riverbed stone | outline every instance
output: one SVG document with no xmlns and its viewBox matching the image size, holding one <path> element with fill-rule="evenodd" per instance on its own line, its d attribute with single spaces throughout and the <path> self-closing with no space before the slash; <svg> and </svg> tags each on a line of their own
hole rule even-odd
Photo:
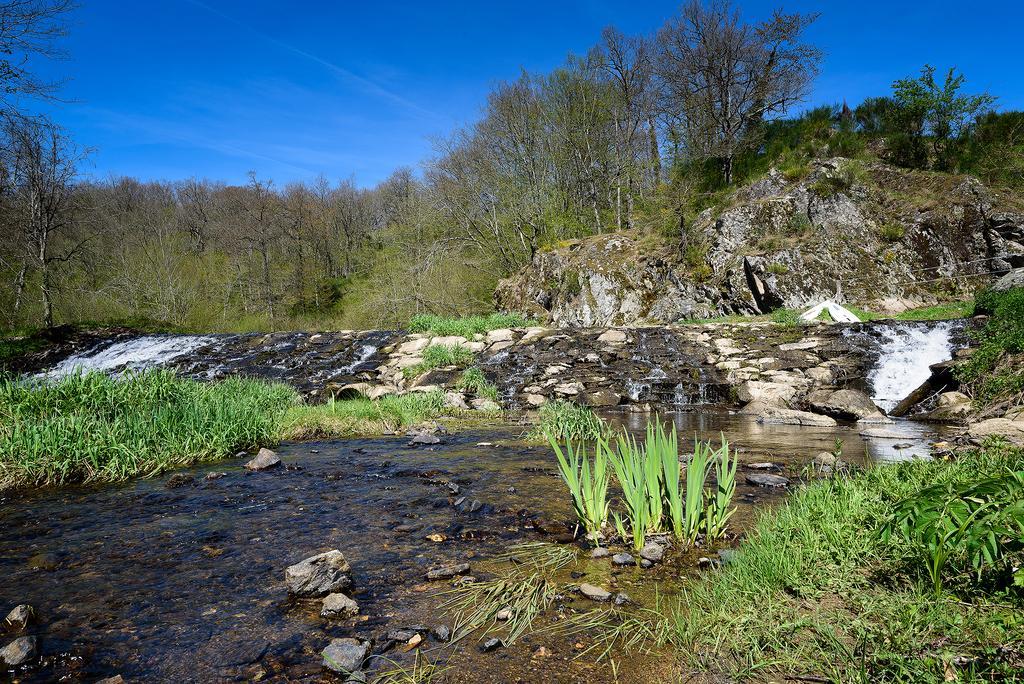
<svg viewBox="0 0 1024 684">
<path fill-rule="evenodd" d="M 285 569 L 285 581 L 290 593 L 298 597 L 315 598 L 347 589 L 352 586 L 351 568 L 341 551 L 335 549 L 305 559 Z"/>
<path fill-rule="evenodd" d="M 609 389 L 602 388 L 586 394 L 585 399 L 587 404 L 593 407 L 611 407 L 616 406 L 623 400 L 621 395 Z"/>
<path fill-rule="evenodd" d="M 665 547 L 662 545 L 654 542 L 648 541 L 644 545 L 640 552 L 640 557 L 653 563 L 659 562 L 663 559 L 665 552 Z"/>
<path fill-rule="evenodd" d="M 495 637 L 486 640 L 479 646 L 479 650 L 485 653 L 494 651 L 504 646 L 503 640 Z"/>
<path fill-rule="evenodd" d="M 627 339 L 627 335 L 624 331 L 616 329 L 609 329 L 598 336 L 597 341 L 604 344 L 619 344 L 624 343 Z"/>
<path fill-rule="evenodd" d="M 587 583 L 584 583 L 579 586 L 579 591 L 584 597 L 595 601 L 604 602 L 610 600 L 612 596 L 610 592 L 598 586 Z"/>
<path fill-rule="evenodd" d="M 603 547 L 597 547 L 590 552 L 590 558 L 595 559 L 604 558 L 609 556 L 611 552 L 607 548 Z"/>
<path fill-rule="evenodd" d="M 435 445 L 441 443 L 441 439 L 435 435 L 422 433 L 418 433 L 413 435 L 408 444 L 413 446 L 417 445 Z"/>
<path fill-rule="evenodd" d="M 863 392 L 857 390 L 845 389 L 833 391 L 826 389 L 821 389 L 810 393 L 806 398 L 806 402 L 814 411 L 835 417 L 852 420 L 875 419 L 885 417 L 870 398 Z"/>
<path fill-rule="evenodd" d="M 745 479 L 746 483 L 757 486 L 766 487 L 786 487 L 789 483 L 788 478 L 775 474 L 759 472 L 745 474 Z"/>
<path fill-rule="evenodd" d="M 770 404 L 775 404 L 788 406 L 796 394 L 796 387 L 779 383 L 751 380 L 741 384 L 737 389 L 736 394 L 737 398 L 740 402 L 747 403 L 755 401 L 763 401 Z"/>
<path fill-rule="evenodd" d="M 971 425 L 968 430 L 971 440 L 979 443 L 988 437 L 993 436 L 1003 437 L 1012 444 L 1016 446 L 1024 446 L 1024 419 L 1020 418 L 1013 420 L 1004 417 L 985 420 Z"/>
<path fill-rule="evenodd" d="M 369 651 L 369 644 L 354 638 L 335 638 L 322 652 L 324 667 L 334 672 L 345 674 L 353 673 L 359 670 Z"/>
<path fill-rule="evenodd" d="M 13 667 L 23 665 L 32 661 L 37 657 L 37 639 L 33 636 L 23 636 L 12 641 L 0 650 L 0 663 Z"/>
<path fill-rule="evenodd" d="M 630 553 L 622 552 L 612 556 L 612 561 L 614 565 L 622 566 L 635 565 L 636 562 L 634 557 Z"/>
<path fill-rule="evenodd" d="M 936 422 L 960 422 L 965 420 L 974 412 L 971 398 L 961 392 L 951 391 L 939 395 L 935 408 L 922 417 L 926 420 Z"/>
<path fill-rule="evenodd" d="M 445 393 L 444 405 L 446 408 L 462 410 L 468 410 L 469 406 L 466 401 L 465 395 L 460 392 L 450 391 Z"/>
<path fill-rule="evenodd" d="M 324 599 L 322 605 L 321 616 L 327 618 L 346 618 L 359 614 L 359 607 L 356 601 L 342 593 L 336 592 L 327 595 Z"/>
<path fill-rule="evenodd" d="M 833 418 L 808 412 L 784 408 L 761 401 L 754 401 L 740 410 L 740 414 L 753 416 L 761 423 L 789 424 L 816 427 L 834 427 L 838 424 Z"/>
<path fill-rule="evenodd" d="M 471 404 L 474 410 L 485 412 L 496 412 L 502 410 L 499 404 L 493 400 L 488 398 L 479 397 L 472 400 Z"/>
<path fill-rule="evenodd" d="M 245 463 L 245 468 L 254 471 L 259 471 L 268 469 L 280 465 L 281 460 L 275 452 L 266 448 L 261 448 L 254 458 Z"/>
<path fill-rule="evenodd" d="M 462 563 L 447 565 L 434 568 L 425 573 L 428 580 L 443 580 L 450 579 L 456 576 L 467 574 L 470 570 L 471 565 L 467 562 Z"/>
<path fill-rule="evenodd" d="M 35 612 L 31 605 L 27 604 L 20 604 L 9 612 L 4 621 L 4 625 L 10 630 L 16 632 L 23 630 L 34 618 Z"/>
</svg>

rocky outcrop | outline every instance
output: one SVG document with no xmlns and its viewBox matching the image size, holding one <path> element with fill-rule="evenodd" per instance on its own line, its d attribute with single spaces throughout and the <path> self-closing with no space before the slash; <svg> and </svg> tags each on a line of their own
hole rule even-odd
<svg viewBox="0 0 1024 684">
<path fill-rule="evenodd" d="M 498 306 L 562 325 L 625 325 L 668 322 L 733 313 L 765 313 L 781 307 L 801 307 L 828 298 L 881 311 L 895 311 L 960 294 L 967 298 L 982 279 L 965 277 L 1024 266 L 1024 208 L 1017 199 L 989 190 L 971 177 L 906 171 L 880 163 L 866 163 L 838 158 L 816 162 L 807 176 L 793 181 L 777 169 L 731 195 L 722 206 L 704 211 L 688 229 L 686 241 L 629 233 L 614 233 L 572 242 L 538 253 L 527 268 L 500 283 L 495 295 Z"/>
</svg>

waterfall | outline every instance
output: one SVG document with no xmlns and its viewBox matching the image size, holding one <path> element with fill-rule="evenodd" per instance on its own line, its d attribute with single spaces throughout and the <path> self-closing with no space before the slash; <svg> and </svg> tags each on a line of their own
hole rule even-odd
<svg viewBox="0 0 1024 684">
<path fill-rule="evenodd" d="M 895 324 L 879 325 L 878 330 L 882 339 L 877 362 L 868 376 L 874 402 L 888 412 L 930 377 L 930 366 L 950 359 L 953 353 L 951 337 L 953 326 L 949 321 L 933 325 Z"/>
<path fill-rule="evenodd" d="M 119 372 L 130 369 L 139 370 L 166 364 L 172 360 L 216 341 L 215 337 L 192 335 L 146 335 L 99 348 L 95 347 L 68 357 L 49 370 L 39 374 L 41 378 L 57 379 L 81 372 L 95 371 L 104 372 Z"/>
</svg>

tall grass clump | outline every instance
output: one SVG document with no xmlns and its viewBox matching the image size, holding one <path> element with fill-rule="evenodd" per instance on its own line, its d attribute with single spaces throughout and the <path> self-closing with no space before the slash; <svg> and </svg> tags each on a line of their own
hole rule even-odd
<svg viewBox="0 0 1024 684">
<path fill-rule="evenodd" d="M 557 457 L 560 474 L 572 497 L 575 511 L 589 538 L 598 541 L 608 515 L 607 493 L 610 476 L 608 467 L 609 449 L 607 442 L 601 439 L 595 440 L 593 461 L 588 458 L 585 442 L 575 445 L 572 440 L 566 441 L 564 452 L 556 439 L 548 434 L 548 439 Z"/>
<path fill-rule="evenodd" d="M 625 542 L 631 539 L 634 550 L 638 551 L 643 548 L 647 534 L 660 529 L 662 513 L 661 463 L 655 450 L 640 444 L 629 434 L 618 436 L 616 452 L 612 458 L 613 467 L 623 495 L 622 500 L 626 516 L 625 520 L 617 511 L 614 516 L 616 530 Z M 628 520 L 630 532 L 627 536 L 626 524 Z"/>
<path fill-rule="evenodd" d="M 710 539 L 717 539 L 724 535 L 728 521 L 736 510 L 732 505 L 736 487 L 736 472 L 738 464 L 738 457 L 735 451 L 730 451 L 727 440 L 721 435 L 721 443 L 711 458 L 715 473 L 716 485 L 714 491 L 708 498 L 704 523 L 706 536 Z M 706 449 L 710 449 L 709 443 Z"/>
<path fill-rule="evenodd" d="M 494 401 L 498 401 L 498 388 L 486 378 L 484 374 L 479 368 L 474 366 L 463 371 L 456 383 L 456 388 L 460 390 L 474 394 L 478 397 L 486 398 Z"/>
<path fill-rule="evenodd" d="M 464 367 L 473 362 L 474 358 L 473 352 L 465 347 L 454 345 L 432 345 L 425 348 L 422 353 L 422 361 L 403 370 L 403 374 L 406 379 L 413 379 L 435 368 L 452 366 L 459 367 Z"/>
<path fill-rule="evenodd" d="M 292 407 L 283 421 L 282 436 L 289 439 L 304 439 L 365 434 L 377 434 L 396 431 L 445 414 L 444 395 L 439 389 L 431 392 L 388 395 L 375 399 L 360 397 L 342 400 L 331 399 L 326 404 L 312 406 L 304 405 Z"/>
<path fill-rule="evenodd" d="M 408 328 L 411 333 L 427 333 L 443 336 L 459 336 L 470 338 L 477 334 L 484 334 L 492 330 L 507 328 L 527 327 L 537 323 L 517 314 L 493 313 L 485 316 L 445 317 L 428 314 L 415 315 L 410 321 Z"/>
<path fill-rule="evenodd" d="M 566 400 L 555 400 L 543 404 L 539 410 L 539 424 L 530 434 L 531 439 L 545 441 L 550 438 L 560 441 L 596 440 L 605 436 L 608 430 L 606 425 L 592 409 Z"/>
<path fill-rule="evenodd" d="M 238 450 L 276 442 L 283 414 L 300 399 L 288 386 L 238 378 L 208 384 L 180 378 L 165 370 L 152 370 L 114 378 L 96 373 L 69 376 L 51 384 L 25 381 L 0 381 L 0 489 L 28 485 L 60 484 L 73 482 L 118 481 L 139 475 L 148 476 L 203 460 L 227 456 Z"/>
</svg>

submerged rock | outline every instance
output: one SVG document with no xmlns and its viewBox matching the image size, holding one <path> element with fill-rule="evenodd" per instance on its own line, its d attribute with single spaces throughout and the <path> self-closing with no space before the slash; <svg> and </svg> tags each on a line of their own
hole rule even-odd
<svg viewBox="0 0 1024 684">
<path fill-rule="evenodd" d="M 411 445 L 435 445 L 441 443 L 441 439 L 435 435 L 420 433 L 412 437 L 409 443 Z"/>
<path fill-rule="evenodd" d="M 745 481 L 749 484 L 764 487 L 786 487 L 789 483 L 789 479 L 782 476 L 769 473 L 758 472 L 756 473 L 750 473 L 745 476 Z"/>
<path fill-rule="evenodd" d="M 35 659 L 37 655 L 37 639 L 33 636 L 24 636 L 16 639 L 0 650 L 0 663 L 10 666 L 18 666 L 23 665 Z"/>
<path fill-rule="evenodd" d="M 604 602 L 610 600 L 612 596 L 612 594 L 601 587 L 587 583 L 584 583 L 579 586 L 579 591 L 584 597 L 595 601 Z"/>
<path fill-rule="evenodd" d="M 4 621 L 4 625 L 10 630 L 15 632 L 23 630 L 34 618 L 35 614 L 34 610 L 30 604 L 20 604 L 9 612 Z"/>
<path fill-rule="evenodd" d="M 636 563 L 635 559 L 630 553 L 623 552 L 613 555 L 612 560 L 613 564 L 623 566 L 633 565 Z"/>
<path fill-rule="evenodd" d="M 281 460 L 275 452 L 266 448 L 261 448 L 255 457 L 245 464 L 245 468 L 255 471 L 263 470 L 280 465 Z"/>
<path fill-rule="evenodd" d="M 460 563 L 451 565 L 443 566 L 431 569 L 426 574 L 427 580 L 441 580 L 450 579 L 456 576 L 467 574 L 470 570 L 470 563 Z"/>
<path fill-rule="evenodd" d="M 322 652 L 324 667 L 332 671 L 344 674 L 352 673 L 359 670 L 369 651 L 369 644 L 354 638 L 335 638 Z"/>
<path fill-rule="evenodd" d="M 597 547 L 590 552 L 590 557 L 593 559 L 597 559 L 606 557 L 610 555 L 610 551 L 604 547 Z"/>
<path fill-rule="evenodd" d="M 645 559 L 653 563 L 660 562 L 664 556 L 665 552 L 665 548 L 663 545 L 652 542 L 646 542 L 640 552 L 640 556 Z"/>
<path fill-rule="evenodd" d="M 321 612 L 321 616 L 327 618 L 344 618 L 353 616 L 359 613 L 359 607 L 356 601 L 342 593 L 331 593 L 324 598 Z"/>
<path fill-rule="evenodd" d="M 491 652 L 505 646 L 502 640 L 498 638 L 491 638 L 482 643 L 479 648 L 483 653 Z"/>
<path fill-rule="evenodd" d="M 333 592 L 339 592 L 352 586 L 351 568 L 343 554 L 337 550 L 331 550 L 308 558 L 287 568 L 285 572 L 285 581 L 290 593 L 298 597 L 317 598 Z"/>
</svg>

